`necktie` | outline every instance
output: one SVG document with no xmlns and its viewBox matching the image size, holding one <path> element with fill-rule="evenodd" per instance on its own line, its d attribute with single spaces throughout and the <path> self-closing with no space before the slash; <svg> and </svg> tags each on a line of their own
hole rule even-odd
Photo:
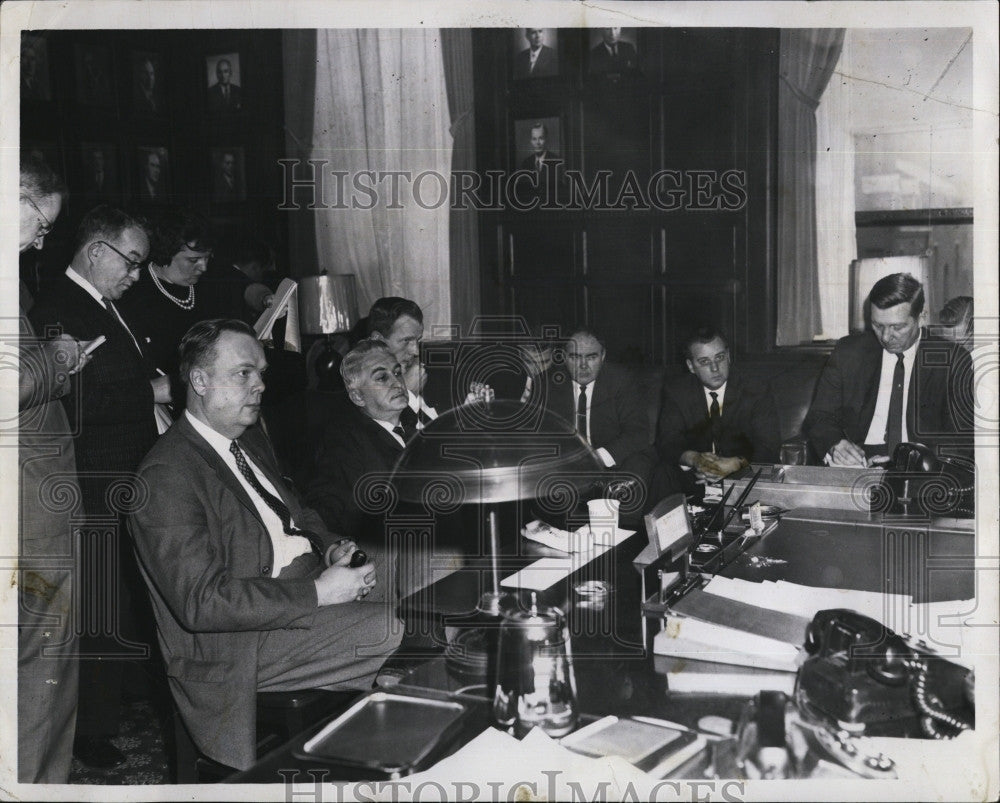
<svg viewBox="0 0 1000 803">
<path fill-rule="evenodd" d="M 542 168 L 543 162 L 543 161 L 542 157 L 536 157 L 536 172 L 540 172 Z"/>
<path fill-rule="evenodd" d="M 414 411 L 408 406 L 401 411 L 398 428 L 402 430 L 401 435 L 407 443 L 419 429 L 418 424 L 422 424 L 426 423 L 426 417 Z"/>
<path fill-rule="evenodd" d="M 299 535 L 307 538 L 313 550 L 319 555 L 323 555 L 323 548 L 319 539 L 314 533 L 298 530 L 291 526 L 291 516 L 289 510 L 282 500 L 276 497 L 265 489 L 248 463 L 237 441 L 233 440 L 230 446 L 230 450 L 241 473 L 261 499 L 281 520 L 284 532 L 288 535 Z"/>
<path fill-rule="evenodd" d="M 712 441 L 713 452 L 715 451 L 718 438 L 718 432 L 721 421 L 720 407 L 718 401 L 718 394 L 714 391 L 710 391 L 710 395 L 712 400 L 709 408 L 710 430 Z"/>
<path fill-rule="evenodd" d="M 616 45 L 612 45 L 612 57 L 615 58 L 617 57 L 617 45 L 615 44 Z"/>
<path fill-rule="evenodd" d="M 895 448 L 902 441 L 903 401 L 904 382 L 905 372 L 903 354 L 897 354 L 897 362 L 893 374 L 893 382 L 889 405 L 885 438 L 888 454 L 892 454 Z"/>
<path fill-rule="evenodd" d="M 393 428 L 392 432 L 402 439 L 405 443 L 407 440 L 406 432 L 402 425 L 397 425 Z"/>
<path fill-rule="evenodd" d="M 101 301 L 104 306 L 120 325 L 125 329 L 139 353 L 142 354 L 142 350 L 136 338 L 128 326 L 118 312 L 116 308 L 108 298 L 102 297 Z"/>
<path fill-rule="evenodd" d="M 581 385 L 577 403 L 576 424 L 578 433 L 586 440 L 588 439 L 587 422 L 587 409 L 586 386 Z"/>
</svg>

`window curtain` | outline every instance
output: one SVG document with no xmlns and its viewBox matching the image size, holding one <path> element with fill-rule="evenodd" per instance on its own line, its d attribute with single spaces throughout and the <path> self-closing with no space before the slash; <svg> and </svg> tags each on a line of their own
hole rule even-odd
<svg viewBox="0 0 1000 803">
<path fill-rule="evenodd" d="M 452 140 L 439 30 L 367 30 L 322 30 L 317 33 L 315 95 L 311 158 L 326 161 L 326 205 L 314 213 L 319 267 L 333 273 L 354 273 L 357 278 L 361 314 L 380 296 L 404 296 L 417 302 L 423 310 L 427 332 L 451 322 L 449 267 L 449 207 L 447 189 L 451 162 Z M 390 180 L 362 177 L 361 184 L 376 186 L 374 202 L 367 192 L 350 189 L 361 173 L 401 171 L 413 179 L 426 172 L 420 188 L 423 206 L 415 202 L 412 182 L 400 180 L 398 199 L 393 197 Z M 346 171 L 346 208 L 335 208 L 338 189 L 330 171 Z"/>
<path fill-rule="evenodd" d="M 466 28 L 441 29 L 452 138 L 454 142 L 451 165 L 453 170 L 476 170 L 472 43 L 471 30 Z M 472 321 L 481 311 L 478 227 L 477 212 L 474 208 L 450 210 L 450 249 L 452 322 L 460 326 L 463 333 L 468 333 Z"/>
<path fill-rule="evenodd" d="M 824 92 L 816 113 L 817 131 L 816 204 L 817 227 L 818 283 L 821 314 L 820 336 L 826 339 L 835 339 L 848 334 L 850 303 L 849 284 L 850 262 L 857 257 L 854 172 L 855 164 L 851 106 L 851 30 L 845 34 L 842 52 L 833 76 Z"/>
<path fill-rule="evenodd" d="M 282 32 L 285 122 L 285 154 L 303 166 L 309 158 L 312 148 L 316 61 L 316 30 L 295 29 Z M 299 192 L 294 197 L 301 209 L 280 212 L 289 216 L 289 273 L 294 278 L 317 274 L 317 254 L 313 211 L 308 209 L 309 197 L 308 192 Z M 296 179 L 304 178 L 309 174 L 297 167 L 291 174 Z"/>
<path fill-rule="evenodd" d="M 793 345 L 810 341 L 821 329 L 818 281 L 816 227 L 816 157 L 817 135 L 815 112 L 839 58 L 844 36 L 844 29 L 785 29 L 781 31 L 779 64 L 778 245 L 778 312 L 776 341 L 778 345 Z"/>
</svg>

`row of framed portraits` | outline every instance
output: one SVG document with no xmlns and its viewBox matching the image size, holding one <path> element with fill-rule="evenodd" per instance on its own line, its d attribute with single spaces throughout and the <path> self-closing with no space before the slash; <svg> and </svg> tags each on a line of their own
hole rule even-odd
<svg viewBox="0 0 1000 803">
<path fill-rule="evenodd" d="M 22 150 L 41 158 L 62 175 L 67 175 L 71 198 L 80 197 L 88 204 L 104 201 L 122 203 L 127 199 L 136 205 L 149 206 L 176 202 L 179 194 L 175 192 L 174 173 L 170 150 L 166 146 L 148 145 L 135 147 L 130 153 L 122 153 L 114 142 L 83 142 L 64 155 L 58 145 L 42 142 L 25 144 Z M 213 204 L 227 204 L 245 201 L 247 197 L 246 174 L 246 149 L 243 145 L 227 146 L 210 146 L 194 165 L 186 166 L 185 176 L 206 192 Z M 203 172 L 201 180 L 197 180 L 197 173 L 198 169 Z M 131 174 L 126 182 L 123 170 Z"/>
<path fill-rule="evenodd" d="M 72 45 L 73 78 L 66 85 L 72 87 L 72 98 L 80 107 L 115 108 L 125 87 L 134 114 L 153 116 L 164 115 L 168 112 L 169 79 L 162 55 L 156 52 L 136 50 L 129 51 L 126 65 L 117 65 L 112 47 L 103 44 L 77 42 Z M 234 52 L 204 54 L 200 71 L 203 84 L 201 91 L 207 113 L 217 117 L 243 112 L 247 100 L 243 83 L 240 52 Z M 48 39 L 42 35 L 24 33 L 21 40 L 20 83 L 22 104 L 37 104 L 53 101 L 53 61 Z"/>
<path fill-rule="evenodd" d="M 567 66 L 559 41 L 569 35 L 577 36 L 577 32 L 570 29 L 544 28 L 512 29 L 509 38 L 509 52 L 514 80 L 525 80 L 554 77 L 569 69 L 575 70 L 575 65 Z M 587 39 L 586 68 L 588 74 L 603 75 L 613 78 L 638 71 L 641 63 L 637 28 L 601 28 L 585 30 Z"/>
</svg>

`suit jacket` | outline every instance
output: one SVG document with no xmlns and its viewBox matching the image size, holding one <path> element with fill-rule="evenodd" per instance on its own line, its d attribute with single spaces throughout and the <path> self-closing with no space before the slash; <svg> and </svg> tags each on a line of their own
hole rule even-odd
<svg viewBox="0 0 1000 803">
<path fill-rule="evenodd" d="M 590 442 L 594 449 L 604 448 L 611 454 L 617 465 L 626 470 L 631 470 L 633 459 L 649 448 L 649 427 L 642 400 L 634 393 L 634 385 L 626 368 L 610 363 L 604 363 L 594 384 L 590 413 Z M 575 386 L 563 369 L 550 368 L 543 376 L 546 408 L 566 419 L 571 425 L 575 424 L 577 398 Z M 556 381 L 561 373 L 562 381 Z"/>
<path fill-rule="evenodd" d="M 384 546 L 383 516 L 362 509 L 355 498 L 355 489 L 364 476 L 371 474 L 389 474 L 404 449 L 390 433 L 351 404 L 351 409 L 344 409 L 343 415 L 326 422 L 321 440 L 314 454 L 313 467 L 308 478 L 303 482 L 305 501 L 318 512 L 329 529 L 355 540 L 363 548 L 374 549 Z"/>
<path fill-rule="evenodd" d="M 530 47 L 523 50 L 515 57 L 514 66 L 514 78 L 518 79 L 530 77 L 538 77 L 556 75 L 558 71 L 558 62 L 555 50 L 543 44 L 535 62 L 534 69 L 530 71 Z"/>
<path fill-rule="evenodd" d="M 727 457 L 742 457 L 750 461 L 772 461 L 777 459 L 780 439 L 776 406 L 769 388 L 752 388 L 746 385 L 734 368 L 728 377 L 724 397 L 721 401 L 721 420 L 715 453 Z M 712 441 L 709 414 L 702 383 L 691 373 L 679 378 L 668 378 L 663 385 L 657 431 L 656 448 L 661 460 L 672 467 L 677 465 L 685 450 L 712 451 Z"/>
<path fill-rule="evenodd" d="M 883 349 L 871 331 L 845 337 L 838 342 L 818 380 L 812 404 L 804 422 L 803 429 L 817 457 L 822 458 L 834 444 L 845 438 L 858 445 L 863 444 L 872 420 L 877 399 Z M 910 378 L 907 408 L 905 416 L 909 439 L 936 448 L 948 444 L 966 448 L 971 446 L 973 416 L 971 407 L 972 393 L 972 360 L 962 347 L 940 338 L 928 336 L 925 330 L 920 340 Z"/>
<path fill-rule="evenodd" d="M 138 351 L 129 334 L 113 315 L 83 289 L 63 274 L 53 285 L 48 294 L 40 298 L 30 314 L 31 321 L 40 333 L 55 326 L 81 340 L 92 340 L 103 334 L 107 339 L 93 354 L 90 362 L 83 371 L 71 377 L 71 391 L 63 400 L 71 429 L 74 433 L 76 458 L 85 509 L 88 513 L 106 513 L 105 489 L 122 478 L 130 476 L 157 438 L 152 387 L 150 381 L 156 374 L 151 362 Z"/>
<path fill-rule="evenodd" d="M 232 767 L 247 768 L 255 761 L 255 743 L 258 645 L 261 631 L 296 627 L 297 620 L 316 613 L 317 594 L 312 578 L 282 579 L 273 576 L 273 551 L 267 530 L 245 488 L 218 454 L 183 416 L 158 441 L 139 468 L 139 477 L 149 490 L 147 502 L 131 516 L 132 528 L 141 568 L 150 591 L 163 656 L 176 704 L 199 749 L 211 758 Z M 327 546 L 335 541 L 314 512 L 302 506 L 280 476 L 268 440 L 259 427 L 251 427 L 240 439 L 241 447 L 274 486 L 289 509 L 296 526 L 317 533 Z"/>
<path fill-rule="evenodd" d="M 210 113 L 231 112 L 240 111 L 242 107 L 241 94 L 241 87 L 234 84 L 229 84 L 229 95 L 228 102 L 224 99 L 221 85 L 217 83 L 209 87 L 208 92 L 208 108 Z"/>
<path fill-rule="evenodd" d="M 617 42 L 617 53 L 614 57 L 609 53 L 603 41 L 591 50 L 590 59 L 590 72 L 615 72 L 630 69 L 635 69 L 638 65 L 636 48 L 630 43 L 623 41 Z"/>
</svg>

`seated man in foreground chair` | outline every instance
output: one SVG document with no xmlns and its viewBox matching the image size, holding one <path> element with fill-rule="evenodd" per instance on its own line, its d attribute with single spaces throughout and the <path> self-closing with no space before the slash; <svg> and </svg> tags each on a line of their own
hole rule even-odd
<svg viewBox="0 0 1000 803">
<path fill-rule="evenodd" d="M 193 326 L 181 342 L 181 373 L 187 387 L 187 410 L 149 452 L 139 469 L 139 485 L 148 498 L 131 517 L 136 547 L 152 599 L 167 673 L 178 709 L 198 748 L 212 759 L 241 770 L 255 762 L 256 692 L 324 688 L 369 689 L 379 668 L 401 639 L 393 611 L 367 597 L 375 585 L 375 571 L 371 566 L 347 567 L 355 545 L 331 535 L 314 512 L 301 506 L 278 473 L 269 442 L 258 426 L 265 363 L 263 350 L 249 327 L 240 321 L 209 320 Z"/>
<path fill-rule="evenodd" d="M 775 404 L 768 388 L 754 388 L 747 385 L 732 367 L 728 343 L 722 333 L 711 327 L 701 327 L 690 336 L 685 346 L 688 374 L 679 379 L 666 381 L 662 391 L 656 443 L 662 470 L 669 478 L 671 489 L 692 493 L 696 480 L 715 480 L 738 470 L 752 461 L 767 462 L 777 459 L 779 437 Z"/>
</svg>

